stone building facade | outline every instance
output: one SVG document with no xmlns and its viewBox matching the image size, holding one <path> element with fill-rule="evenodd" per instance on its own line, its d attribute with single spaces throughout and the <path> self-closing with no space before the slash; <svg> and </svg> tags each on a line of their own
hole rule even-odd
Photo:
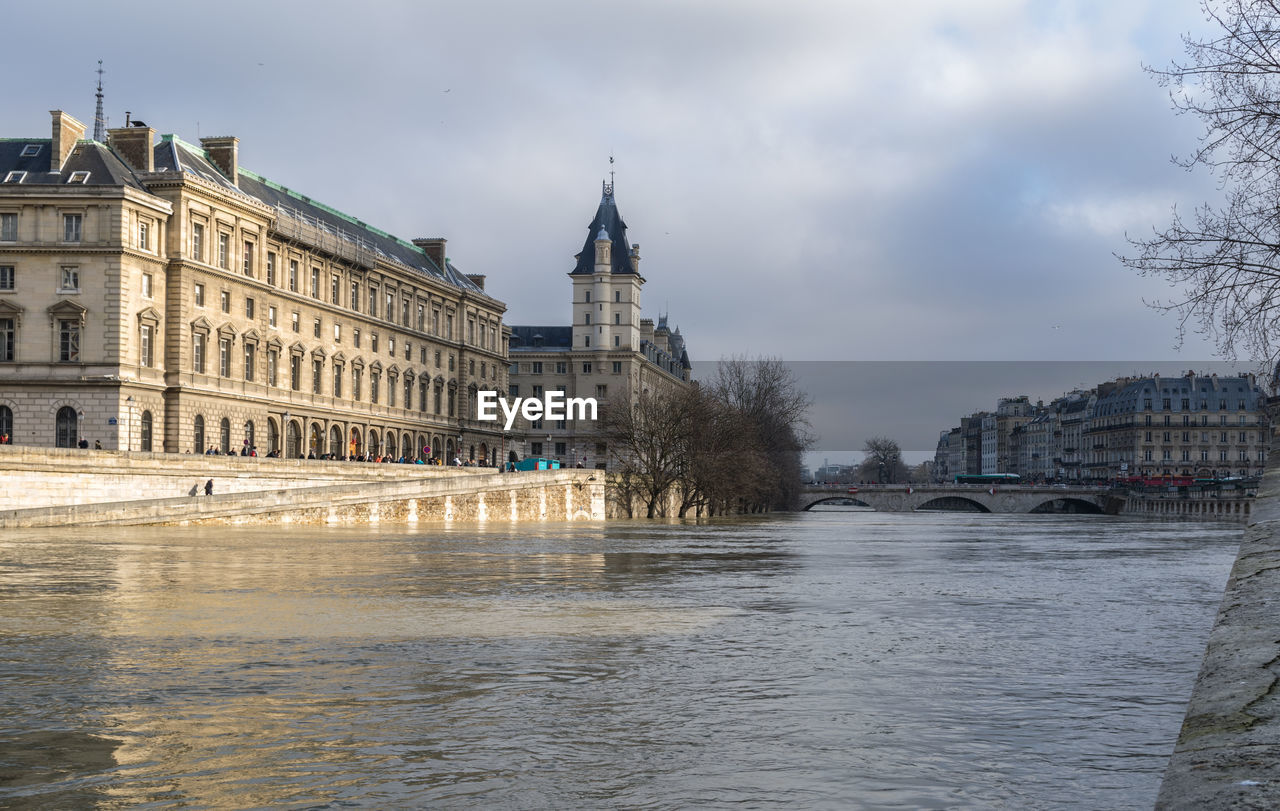
<svg viewBox="0 0 1280 811">
<path fill-rule="evenodd" d="M 508 330 L 502 323 L 505 305 L 484 292 L 483 277 L 462 275 L 445 257 L 445 239 L 402 240 L 239 167 L 239 142 L 235 137 L 204 138 L 198 147 L 140 124 L 109 131 L 106 144 L 83 138 L 85 126 L 61 111 L 53 111 L 51 138 L 0 139 L 0 430 L 18 444 L 73 447 L 81 440 L 116 449 L 199 453 L 211 446 L 228 453 L 256 445 L 260 454 L 406 457 L 469 458 L 496 464 L 501 436 L 491 423 L 474 420 L 478 390 L 505 391 Z"/>
<path fill-rule="evenodd" d="M 627 244 L 626 225 L 617 208 L 612 185 L 604 184 L 601 201 L 588 227 L 588 235 L 570 273 L 571 317 L 570 326 L 515 326 L 511 327 L 509 397 L 542 397 L 547 391 L 560 390 L 568 397 L 593 398 L 602 406 L 609 400 L 633 401 L 640 395 L 666 386 L 685 385 L 690 381 L 691 365 L 680 329 L 669 329 L 665 315 L 657 321 L 642 317 L 641 290 L 645 280 L 640 273 L 639 244 Z M 589 467 L 606 467 L 609 451 L 592 421 L 557 421 L 520 419 L 508 439 L 526 455 L 552 457 L 566 464 L 582 463 Z"/>
</svg>

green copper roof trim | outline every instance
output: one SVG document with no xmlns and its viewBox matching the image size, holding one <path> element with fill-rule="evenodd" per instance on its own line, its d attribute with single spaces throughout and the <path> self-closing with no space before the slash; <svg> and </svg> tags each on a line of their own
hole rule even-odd
<svg viewBox="0 0 1280 811">
<path fill-rule="evenodd" d="M 244 168 L 238 168 L 239 173 L 249 177 L 289 196 L 316 207 L 374 234 L 394 241 L 401 246 L 421 253 L 430 265 L 435 266 L 432 261 L 420 247 L 389 233 L 368 224 L 352 216 L 324 204 Z M 204 148 L 190 144 L 171 134 L 161 135 L 161 141 L 172 141 L 192 151 L 199 153 L 212 162 L 208 152 Z"/>
</svg>

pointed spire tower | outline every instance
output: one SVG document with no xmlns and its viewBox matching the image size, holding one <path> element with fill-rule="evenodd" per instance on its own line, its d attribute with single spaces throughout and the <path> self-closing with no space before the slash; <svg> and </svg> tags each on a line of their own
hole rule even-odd
<svg viewBox="0 0 1280 811">
<path fill-rule="evenodd" d="M 600 351 L 638 351 L 640 347 L 640 294 L 644 279 L 640 274 L 638 244 L 628 249 L 626 227 L 614 201 L 614 184 L 602 181 L 602 197 L 596 213 L 588 227 L 588 234 L 573 270 L 569 273 L 573 287 L 573 348 L 577 350 Z"/>
<path fill-rule="evenodd" d="M 105 133 L 106 123 L 103 108 L 103 91 L 102 76 L 104 72 L 102 66 L 102 60 L 98 60 L 98 70 L 97 68 L 98 79 L 96 97 L 96 106 L 93 137 L 96 142 L 103 143 L 107 142 Z"/>
</svg>

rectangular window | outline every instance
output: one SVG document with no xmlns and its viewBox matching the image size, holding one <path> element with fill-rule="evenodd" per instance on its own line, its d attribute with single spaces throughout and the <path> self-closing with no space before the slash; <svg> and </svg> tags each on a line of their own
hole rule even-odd
<svg viewBox="0 0 1280 811">
<path fill-rule="evenodd" d="M 582 366 L 582 374 L 592 374 L 592 362 L 584 362 Z"/>
<path fill-rule="evenodd" d="M 554 444 L 555 452 L 555 456 L 562 457 L 566 455 L 567 451 L 567 443 L 563 442 L 557 442 Z"/>
<path fill-rule="evenodd" d="M 82 236 L 82 232 L 83 214 L 63 214 L 64 231 L 63 242 L 76 243 L 81 242 Z"/>
<path fill-rule="evenodd" d="M 353 368 L 353 369 L 353 399 L 359 401 L 362 396 L 362 369 L 358 367 Z"/>
<path fill-rule="evenodd" d="M 543 373 L 543 362 L 533 362 L 531 365 L 531 374 L 540 375 Z"/>
<path fill-rule="evenodd" d="M 612 370 L 613 374 L 622 374 L 622 362 L 618 361 L 614 361 L 612 364 Z"/>
<path fill-rule="evenodd" d="M 313 371 L 312 390 L 314 394 L 322 394 L 321 384 L 323 367 L 323 361 L 314 358 L 313 363 Z"/>
<path fill-rule="evenodd" d="M 153 276 L 149 273 L 142 273 L 142 296 L 146 298 L 153 298 Z"/>
<path fill-rule="evenodd" d="M 277 386 L 278 380 L 278 351 L 274 349 L 268 349 L 267 356 L 267 381 L 268 385 L 273 387 Z"/>
<path fill-rule="evenodd" d="M 311 268 L 310 287 L 310 296 L 313 298 L 320 298 L 319 287 L 320 270 L 316 267 Z"/>
<path fill-rule="evenodd" d="M 621 303 L 621 295 L 620 291 L 615 291 L 615 303 Z"/>
<path fill-rule="evenodd" d="M 444 337 L 452 341 L 453 333 L 453 324 L 454 318 L 453 314 L 448 314 L 446 317 L 446 332 Z"/>
<path fill-rule="evenodd" d="M 532 442 L 530 448 L 532 456 L 541 456 L 543 451 L 543 443 L 539 442 Z"/>
<path fill-rule="evenodd" d="M 298 292 L 298 262 L 295 260 L 289 260 L 288 283 L 288 289 L 292 292 Z"/>
<path fill-rule="evenodd" d="M 0 362 L 11 362 L 15 360 L 16 335 L 15 319 L 11 318 L 0 318 Z"/>
<path fill-rule="evenodd" d="M 196 283 L 194 286 L 194 302 L 197 307 L 205 307 L 205 290 L 204 285 L 200 283 Z"/>
<path fill-rule="evenodd" d="M 341 324 L 333 324 L 333 338 L 335 343 L 341 343 Z"/>
<path fill-rule="evenodd" d="M 385 303 L 384 316 L 387 321 L 394 321 L 394 292 L 390 291 L 385 291 Z"/>
<path fill-rule="evenodd" d="M 418 304 L 416 310 L 416 326 L 418 331 L 421 332 L 425 331 L 425 306 L 422 304 Z"/>
<path fill-rule="evenodd" d="M 355 348 L 361 348 L 361 332 L 358 328 L 353 330 L 353 344 Z"/>
<path fill-rule="evenodd" d="M 255 300 L 250 297 L 246 297 L 245 302 L 245 317 L 252 320 L 255 316 Z"/>
<path fill-rule="evenodd" d="M 268 323 L 270 327 L 274 328 L 278 327 L 277 318 L 278 309 L 274 306 L 269 306 L 268 311 Z"/>
<path fill-rule="evenodd" d="M 231 305 L 230 292 L 225 290 L 220 291 L 220 307 L 222 312 L 229 314 L 231 310 Z"/>
<path fill-rule="evenodd" d="M 567 362 L 556 362 L 556 374 L 561 374 L 559 375 L 567 374 Z"/>
<path fill-rule="evenodd" d="M 370 316 L 375 317 L 377 316 L 377 294 L 378 292 L 376 287 L 370 286 L 368 298 L 368 311 Z"/>
<path fill-rule="evenodd" d="M 402 316 L 401 320 L 401 324 L 406 327 L 410 326 L 410 322 L 409 311 L 410 303 L 408 298 L 403 298 L 401 312 Z"/>
<path fill-rule="evenodd" d="M 206 357 L 206 336 L 202 333 L 195 333 L 193 336 L 193 371 L 202 375 L 205 371 Z"/>
<path fill-rule="evenodd" d="M 266 261 L 266 284 L 273 286 L 276 284 L 276 254 L 268 251 Z"/>
<path fill-rule="evenodd" d="M 244 343 L 243 376 L 244 380 L 252 382 L 255 376 L 255 366 L 256 346 L 252 343 Z"/>
<path fill-rule="evenodd" d="M 379 341 L 379 337 L 376 333 L 371 336 L 371 351 L 375 353 L 378 351 Z"/>
<path fill-rule="evenodd" d="M 433 334 L 439 335 L 440 329 L 440 311 L 437 309 L 432 309 L 432 325 L 431 330 Z"/>
<path fill-rule="evenodd" d="M 229 246 L 230 234 L 220 232 L 218 236 L 218 267 L 225 269 L 229 269 Z"/>
<path fill-rule="evenodd" d="M 394 408 L 396 405 L 396 392 L 397 380 L 394 375 L 389 375 L 388 380 L 388 391 L 387 396 L 388 402 L 388 406 Z"/>
<path fill-rule="evenodd" d="M 290 388 L 294 391 L 300 391 L 301 355 L 295 353 L 291 353 L 290 360 Z"/>
<path fill-rule="evenodd" d="M 350 291 L 350 306 L 352 310 L 358 312 L 360 300 L 359 293 L 359 285 L 357 281 L 352 281 Z"/>
<path fill-rule="evenodd" d="M 330 292 L 331 302 L 335 306 L 340 304 L 340 277 L 337 275 L 332 275 L 331 280 L 331 288 Z"/>
<path fill-rule="evenodd" d="M 395 345 L 395 336 L 388 337 L 388 354 L 394 357 L 396 352 Z"/>
<path fill-rule="evenodd" d="M 296 333 L 300 332 L 300 314 L 296 311 L 291 314 L 291 323 L 292 331 Z"/>
<path fill-rule="evenodd" d="M 219 338 L 219 375 L 223 377 L 230 377 L 230 360 L 231 344 L 230 339 Z"/>
<path fill-rule="evenodd" d="M 607 385 L 600 384 L 596 386 L 596 396 L 597 400 L 602 400 L 607 399 Z"/>
<path fill-rule="evenodd" d="M 335 397 L 342 397 L 342 379 L 343 367 L 335 364 L 333 369 L 332 394 Z"/>
<path fill-rule="evenodd" d="M 138 248 L 143 251 L 149 251 L 149 223 L 145 222 L 138 222 Z"/>
<path fill-rule="evenodd" d="M 190 247 L 191 253 L 191 258 L 196 261 L 203 261 L 203 245 L 205 228 L 203 224 L 192 223 L 191 243 Z"/>
<path fill-rule="evenodd" d="M 372 371 L 370 381 L 370 401 L 376 405 L 379 401 L 380 382 L 381 378 L 380 373 Z"/>
<path fill-rule="evenodd" d="M 249 277 L 253 277 L 255 268 L 254 260 L 255 258 L 255 242 L 245 240 L 243 244 L 243 274 Z"/>
<path fill-rule="evenodd" d="M 321 338 L 321 319 L 318 318 L 313 320 L 313 337 L 317 338 Z"/>
<path fill-rule="evenodd" d="M 616 347 L 620 346 L 620 336 L 615 335 L 613 338 L 613 345 Z"/>
<path fill-rule="evenodd" d="M 0 213 L 0 241 L 9 242 L 17 241 L 17 213 Z"/>
<path fill-rule="evenodd" d="M 587 290 L 589 291 L 585 291 L 585 303 L 591 303 L 592 297 L 591 291 Z"/>
<path fill-rule="evenodd" d="M 80 285 L 78 270 L 78 266 L 62 266 L 60 270 L 60 286 L 58 292 L 75 293 L 79 293 Z"/>
<path fill-rule="evenodd" d="M 584 347 L 591 347 L 591 337 L 588 335 L 584 337 Z"/>
<path fill-rule="evenodd" d="M 140 364 L 145 367 L 153 367 L 153 327 L 149 324 L 142 324 L 140 330 Z"/>
</svg>

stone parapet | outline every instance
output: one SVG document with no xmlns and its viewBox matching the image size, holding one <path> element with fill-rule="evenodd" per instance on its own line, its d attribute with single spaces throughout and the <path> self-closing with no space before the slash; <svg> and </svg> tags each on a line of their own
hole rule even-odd
<svg viewBox="0 0 1280 811">
<path fill-rule="evenodd" d="M 1219 809 L 1280 809 L 1280 628 L 1280 471 L 1275 464 L 1280 444 L 1274 436 L 1267 469 L 1224 594 L 1174 752 L 1164 777 L 1155 808 L 1212 811 Z M 1274 397 L 1268 404 L 1270 412 L 1277 402 Z M 1273 410 L 1271 425 L 1278 424 Z"/>
<path fill-rule="evenodd" d="M 589 470 L 562 470 L 417 477 L 394 481 L 371 481 L 286 489 L 262 489 L 250 492 L 51 506 L 0 512 L 0 528 L 164 524 L 344 524 L 441 522 L 499 522 L 601 520 L 605 518 L 604 480 Z"/>
<path fill-rule="evenodd" d="M 0 489 L 0 510 L 187 497 L 202 492 L 204 483 L 213 478 L 215 494 L 295 489 L 363 482 L 396 482 L 408 479 L 455 478 L 493 473 L 493 468 L 447 468 L 424 465 L 382 464 L 295 459 L 39 448 L 24 446 L 0 445 L 0 471 L 9 485 Z"/>
</svg>

